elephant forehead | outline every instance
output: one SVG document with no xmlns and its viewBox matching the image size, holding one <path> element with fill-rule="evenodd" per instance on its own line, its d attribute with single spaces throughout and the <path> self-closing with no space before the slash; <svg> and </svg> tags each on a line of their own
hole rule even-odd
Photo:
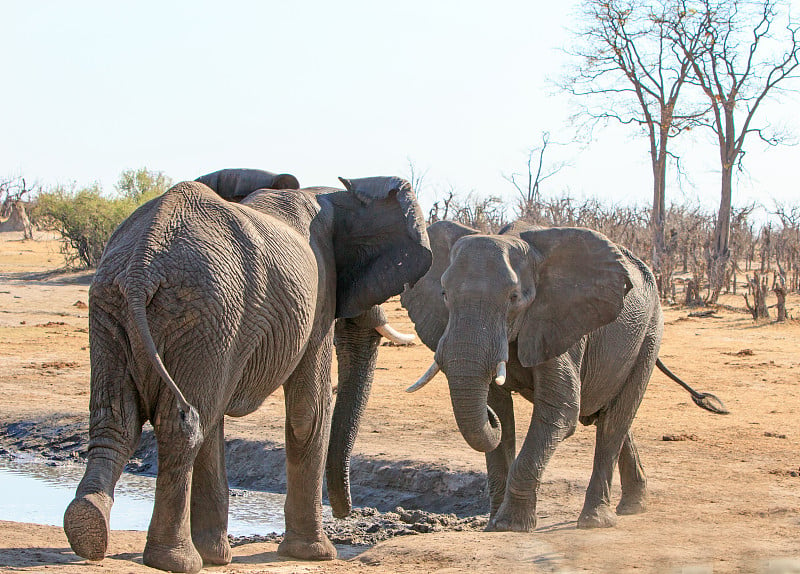
<svg viewBox="0 0 800 574">
<path fill-rule="evenodd" d="M 447 287 L 460 285 L 475 288 L 482 284 L 488 289 L 505 289 L 517 284 L 518 277 L 510 261 L 514 247 L 510 242 L 491 236 L 468 236 L 459 240 L 453 248 L 450 265 L 442 277 L 442 284 Z"/>
</svg>

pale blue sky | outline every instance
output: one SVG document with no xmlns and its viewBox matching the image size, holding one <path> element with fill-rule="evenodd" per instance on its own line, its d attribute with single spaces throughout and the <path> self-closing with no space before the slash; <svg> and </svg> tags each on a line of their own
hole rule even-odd
<svg viewBox="0 0 800 574">
<path fill-rule="evenodd" d="M 409 175 L 408 158 L 427 174 L 419 196 L 427 207 L 450 186 L 461 193 L 498 194 L 513 200 L 517 192 L 501 176 L 524 169 L 527 149 L 537 144 L 544 129 L 563 139 L 570 135 L 568 98 L 546 81 L 561 74 L 567 59 L 559 49 L 569 46 L 576 2 L 496 1 L 268 1 L 146 1 L 122 3 L 103 1 L 0 1 L 0 177 L 23 175 L 46 185 L 99 182 L 110 191 L 123 169 L 145 167 L 164 171 L 177 181 L 225 167 L 254 167 L 296 174 L 303 185 L 337 185 L 336 176 Z M 598 132 L 590 149 L 555 148 L 551 160 L 570 159 L 572 165 L 546 184 L 544 192 L 650 205 L 652 187 L 646 141 L 627 128 L 614 127 Z M 750 177 L 738 178 L 733 203 L 757 200 L 772 206 L 771 198 L 800 204 L 796 172 L 800 147 L 767 150 L 752 140 L 746 164 Z M 719 200 L 716 150 L 708 135 L 682 145 L 691 183 L 680 188 L 672 181 L 667 201 L 698 200 L 713 209 Z M 800 134 L 797 95 L 765 110 L 773 123 L 788 125 Z"/>
</svg>

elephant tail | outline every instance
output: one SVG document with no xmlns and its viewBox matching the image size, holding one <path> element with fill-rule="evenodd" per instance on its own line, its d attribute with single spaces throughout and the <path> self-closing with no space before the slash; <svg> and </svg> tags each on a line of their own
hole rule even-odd
<svg viewBox="0 0 800 574">
<path fill-rule="evenodd" d="M 718 414 L 730 414 L 722 401 L 714 395 L 709 393 L 702 393 L 695 390 L 668 369 L 659 357 L 656 361 L 656 365 L 662 373 L 677 383 L 689 392 L 695 404 L 706 410 Z"/>
<path fill-rule="evenodd" d="M 153 339 L 148 323 L 146 311 L 147 295 L 141 287 L 133 285 L 129 282 L 124 291 L 135 329 L 151 363 L 156 371 L 174 394 L 180 418 L 180 426 L 193 446 L 202 441 L 198 411 L 188 402 L 166 368 Z"/>
</svg>

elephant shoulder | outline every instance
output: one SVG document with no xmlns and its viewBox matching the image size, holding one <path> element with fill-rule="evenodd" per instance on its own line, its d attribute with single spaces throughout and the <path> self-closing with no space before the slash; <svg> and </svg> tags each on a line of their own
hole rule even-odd
<svg viewBox="0 0 800 574">
<path fill-rule="evenodd" d="M 320 211 L 320 207 L 316 199 L 316 195 L 302 190 L 274 190 L 264 189 L 251 194 L 243 201 L 241 205 L 273 218 L 290 227 L 309 240 L 311 223 Z"/>
</svg>

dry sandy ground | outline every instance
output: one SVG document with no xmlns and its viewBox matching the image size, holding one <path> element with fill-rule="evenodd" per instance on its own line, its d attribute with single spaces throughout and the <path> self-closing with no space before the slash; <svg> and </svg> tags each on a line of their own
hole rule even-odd
<svg viewBox="0 0 800 574">
<path fill-rule="evenodd" d="M 650 510 L 643 515 L 621 517 L 616 528 L 587 531 L 574 528 L 592 467 L 593 427 L 582 427 L 559 448 L 547 469 L 540 496 L 538 528 L 531 534 L 441 532 L 394 538 L 357 555 L 352 547 L 339 548 L 344 559 L 322 564 L 279 559 L 275 544 L 257 543 L 236 546 L 232 565 L 207 571 L 228 572 L 511 572 L 800 572 L 800 362 L 798 322 L 755 324 L 746 314 L 723 307 L 711 318 L 688 318 L 689 309 L 665 309 L 666 329 L 660 357 L 696 389 L 716 393 L 732 411 L 728 416 L 713 415 L 697 408 L 683 390 L 658 372 L 654 375 L 633 427 L 650 486 Z M 0 423 L 55 413 L 87 416 L 89 360 L 86 308 L 89 275 L 85 273 L 47 274 L 63 264 L 55 241 L 19 241 L 19 234 L 3 233 L 0 243 Z M 409 460 L 445 465 L 454 471 L 484 471 L 483 455 L 468 449 L 455 427 L 443 375 L 414 395 L 401 392 L 426 369 L 433 355 L 423 346 L 404 348 L 384 346 L 381 350 L 373 394 L 355 451 L 358 455 L 391 461 Z M 144 532 L 113 532 L 109 556 L 102 563 L 89 563 L 73 555 L 60 528 L 0 521 L 0 570 L 43 572 L 155 572 L 141 565 Z M 254 415 L 226 421 L 228 437 L 281 442 L 283 430 L 282 396 L 276 392 Z M 395 299 L 385 306 L 395 326 L 408 331 L 413 328 Z M 518 436 L 524 436 L 532 407 L 517 397 Z M 744 307 L 742 296 L 726 296 L 723 302 L 732 307 Z M 790 297 L 790 312 L 800 317 L 800 297 Z"/>
</svg>

